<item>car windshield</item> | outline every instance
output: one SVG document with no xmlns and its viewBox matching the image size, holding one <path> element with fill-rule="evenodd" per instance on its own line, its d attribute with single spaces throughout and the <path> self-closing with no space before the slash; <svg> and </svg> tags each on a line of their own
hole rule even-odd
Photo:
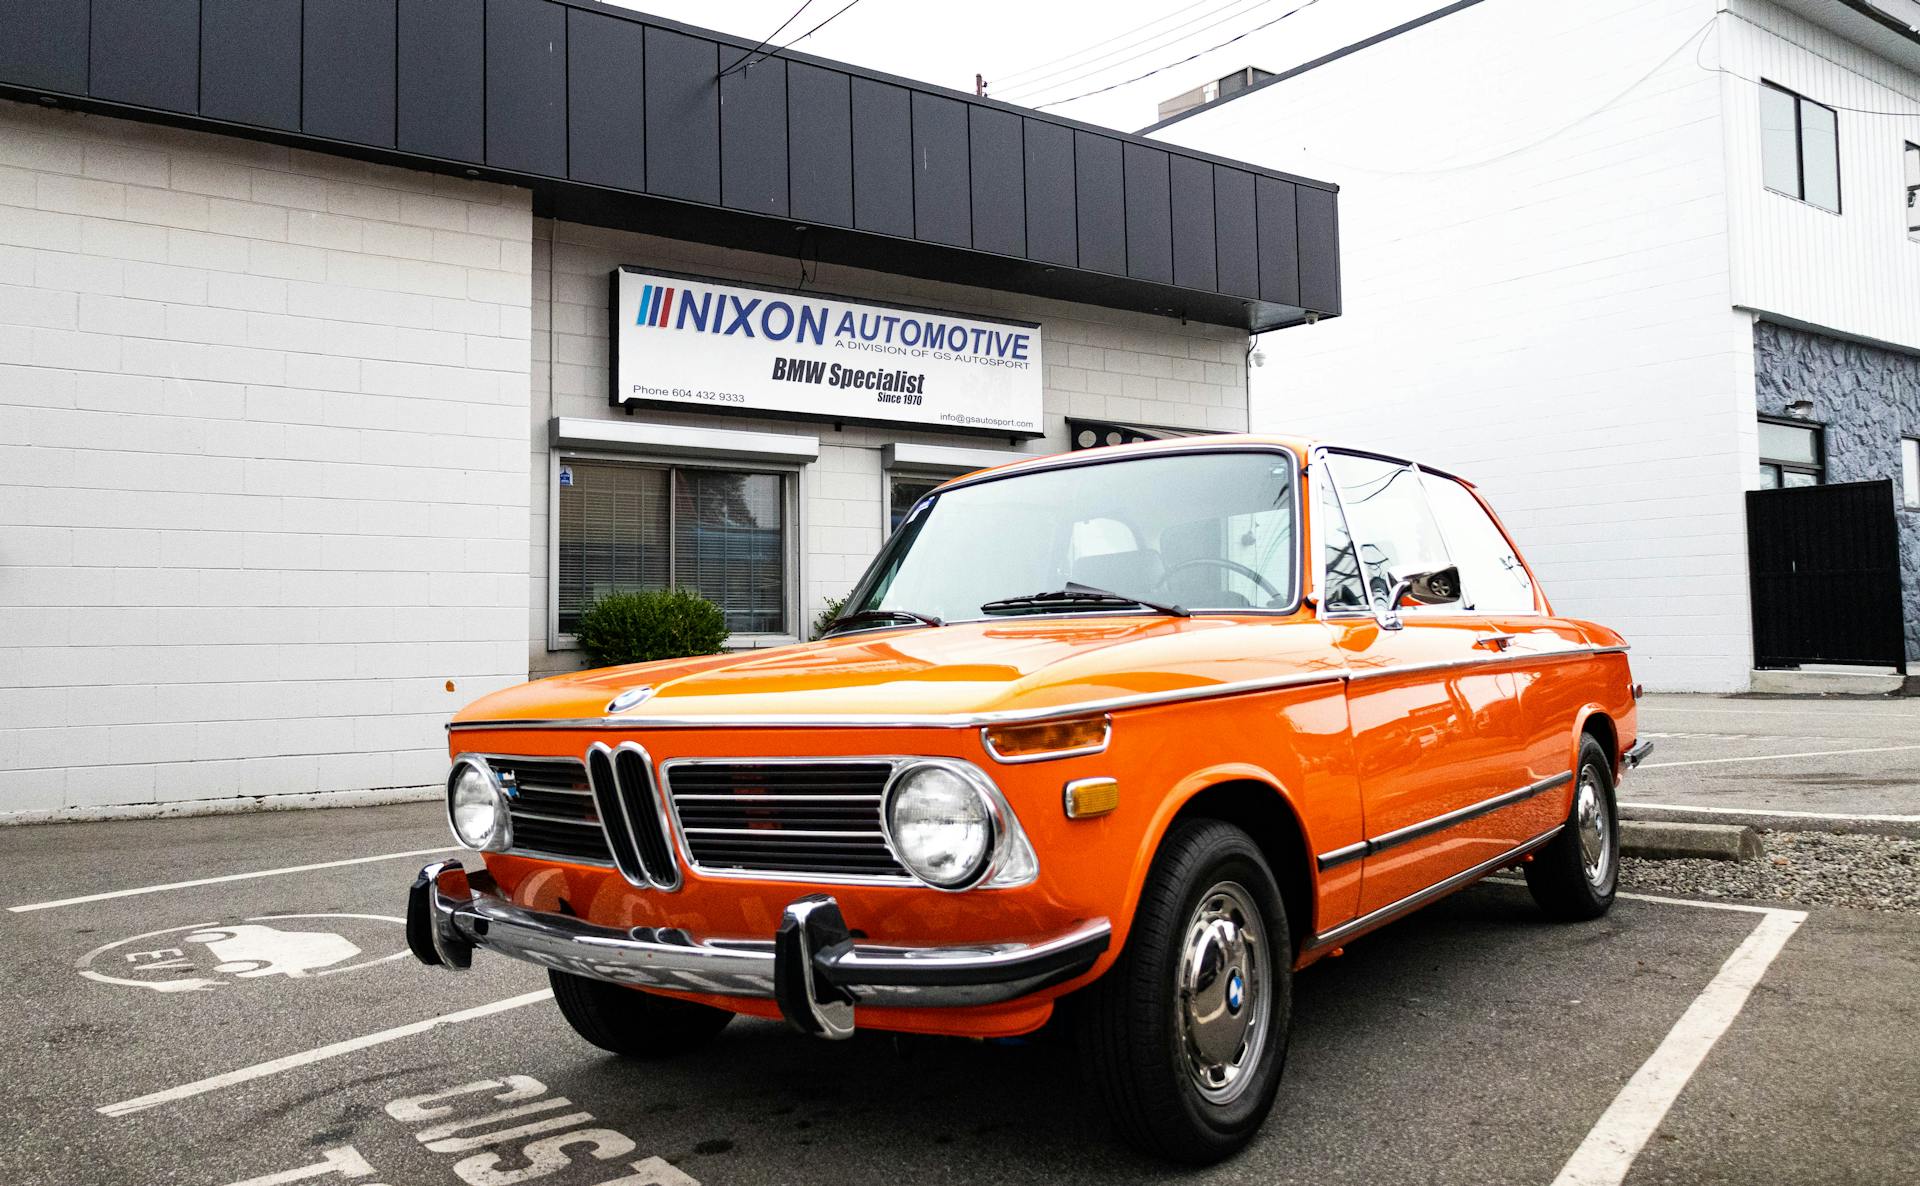
<svg viewBox="0 0 1920 1186">
<path fill-rule="evenodd" d="M 1135 456 L 992 479 L 935 494 L 911 511 L 845 609 L 845 615 L 897 611 L 952 621 L 1036 613 L 1195 612 L 1288 608 L 1293 604 L 1296 572 L 1294 461 L 1289 453 L 1240 448 L 1206 453 Z"/>
</svg>

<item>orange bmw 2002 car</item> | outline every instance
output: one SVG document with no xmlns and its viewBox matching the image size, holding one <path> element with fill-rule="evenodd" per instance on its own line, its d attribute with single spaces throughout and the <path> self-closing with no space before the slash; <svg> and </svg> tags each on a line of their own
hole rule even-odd
<svg viewBox="0 0 1920 1186">
<path fill-rule="evenodd" d="M 1593 919 L 1613 902 L 1618 866 L 1615 783 L 1643 754 L 1625 643 L 1607 627 L 1556 616 L 1508 535 L 1468 482 L 1399 458 L 1275 437 L 1201 437 L 1034 459 L 954 480 L 922 499 L 886 544 L 823 641 L 553 677 L 483 697 L 452 721 L 448 808 L 453 832 L 486 866 L 432 863 L 411 888 L 409 945 L 423 963 L 465 969 L 477 946 L 548 967 L 558 1009 L 587 1042 L 642 1059 L 694 1051 L 738 1014 L 785 1019 L 807 1033 L 843 1038 L 859 1028 L 978 1037 L 1024 1035 L 1062 1009 L 1121 1132 L 1150 1151 L 1190 1163 L 1218 1160 L 1246 1144 L 1270 1110 L 1285 1061 L 1293 974 L 1365 933 L 1503 867 L 1520 866 L 1539 906 L 1558 919 Z"/>
</svg>

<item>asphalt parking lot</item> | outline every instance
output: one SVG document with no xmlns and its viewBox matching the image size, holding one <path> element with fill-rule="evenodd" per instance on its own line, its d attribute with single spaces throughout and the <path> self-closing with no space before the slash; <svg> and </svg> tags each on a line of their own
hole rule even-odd
<svg viewBox="0 0 1920 1186">
<path fill-rule="evenodd" d="M 1866 830 L 1920 833 L 1920 697 L 1804 699 L 1654 695 L 1640 702 L 1640 736 L 1654 740 L 1656 750 L 1623 791 L 1624 802 L 1681 809 L 1702 815 L 1749 816 L 1762 823 L 1770 813 L 1785 825 L 1800 817 L 1816 827 L 1821 816 L 1842 817 Z"/>
<path fill-rule="evenodd" d="M 404 955 L 399 923 L 405 882 L 445 837 L 435 806 L 414 806 L 0 829 L 7 892 L 0 1038 L 16 1103 L 0 1133 L 0 1180 L 12 1183 L 483 1183 L 1146 1182 L 1178 1177 L 1205 1182 L 1908 1182 L 1920 1130 L 1914 1001 L 1920 1001 L 1920 915 L 1746 908 L 1628 899 L 1598 924 L 1550 926 L 1516 885 L 1486 884 L 1365 940 L 1301 977 L 1288 1077 L 1274 1121 L 1242 1158 L 1199 1174 L 1176 1174 L 1113 1145 L 1092 1113 L 1068 1043 L 897 1042 L 874 1032 L 829 1045 L 771 1023 L 738 1021 L 704 1054 L 668 1064 L 625 1065 L 580 1042 L 556 1015 L 537 969 L 483 956 L 466 976 L 421 968 Z M 364 863 L 130 893 L 145 887 L 365 857 Z M 250 928 L 270 928 L 294 977 L 260 967 Z"/>
</svg>

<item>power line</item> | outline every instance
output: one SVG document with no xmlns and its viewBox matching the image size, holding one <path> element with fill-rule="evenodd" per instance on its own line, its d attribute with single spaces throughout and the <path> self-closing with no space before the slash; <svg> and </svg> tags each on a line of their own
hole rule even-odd
<svg viewBox="0 0 1920 1186">
<path fill-rule="evenodd" d="M 736 60 L 720 71 L 716 78 L 722 78 L 740 68 L 741 64 L 763 48 L 797 19 L 811 4 L 814 0 L 803 0 L 802 4 L 789 15 L 789 17 L 758 43 Z"/>
<path fill-rule="evenodd" d="M 1038 85 L 1023 85 L 1013 89 L 1030 97 L 1047 91 L 1071 86 L 1149 55 L 1171 50 L 1181 42 L 1248 15 L 1272 2 L 1272 0 L 1259 0 L 1250 8 L 1246 8 L 1206 24 L 1171 32 L 1170 38 L 1164 33 L 1152 35 L 1125 48 L 1129 49 L 1150 42 L 1158 42 L 1103 65 L 1073 75 L 1055 82 Z M 1110 58 L 1123 51 L 1116 50 L 1101 56 Z"/>
<path fill-rule="evenodd" d="M 859 3 L 861 0 L 848 0 L 848 2 L 817 24 L 780 46 L 761 54 L 760 61 L 777 56 L 783 51 L 807 39 Z M 748 69 L 758 62 L 745 62 L 744 67 L 736 62 L 736 67 Z M 723 74 L 732 71 L 735 67 L 729 67 Z"/>
<path fill-rule="evenodd" d="M 1145 41 L 1164 36 L 1173 30 L 1163 29 L 1147 37 L 1085 61 L 1067 63 L 1153 26 L 1160 25 L 1208 2 L 1201 0 L 1117 35 L 1034 66 L 1002 76 L 1013 90 L 1030 90 L 1059 75 L 1107 57 Z M 1192 19 L 1200 20 L 1226 9 L 1244 4 L 1248 0 L 1230 0 L 1225 4 L 1208 10 Z M 1038 73 L 1040 77 L 1029 77 Z"/>
<path fill-rule="evenodd" d="M 1066 104 L 1132 84 L 1187 63 L 1237 42 L 1255 33 L 1259 32 L 1317 4 L 1320 0 L 1306 0 L 1302 4 L 1265 22 L 1224 41 L 1175 61 L 1133 77 L 1066 98 L 1035 105 L 1037 110 Z"/>
<path fill-rule="evenodd" d="M 1087 46 L 1008 73 L 1004 77 L 1011 79 L 1023 78 L 1069 60 L 1143 30 L 1173 19 L 1194 8 L 1199 7 L 1208 0 L 1196 0 L 1196 2 L 1154 18 L 1144 23 Z"/>
</svg>

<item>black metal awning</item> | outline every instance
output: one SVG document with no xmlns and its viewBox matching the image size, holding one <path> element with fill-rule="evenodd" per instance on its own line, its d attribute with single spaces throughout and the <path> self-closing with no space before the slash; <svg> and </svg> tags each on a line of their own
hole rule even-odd
<svg viewBox="0 0 1920 1186">
<path fill-rule="evenodd" d="M 752 48 L 751 42 L 584 0 L 5 0 L 0 48 L 0 95 L 530 187 L 538 215 L 1262 331 L 1340 312 L 1335 186 L 789 51 L 719 76 Z"/>
</svg>

